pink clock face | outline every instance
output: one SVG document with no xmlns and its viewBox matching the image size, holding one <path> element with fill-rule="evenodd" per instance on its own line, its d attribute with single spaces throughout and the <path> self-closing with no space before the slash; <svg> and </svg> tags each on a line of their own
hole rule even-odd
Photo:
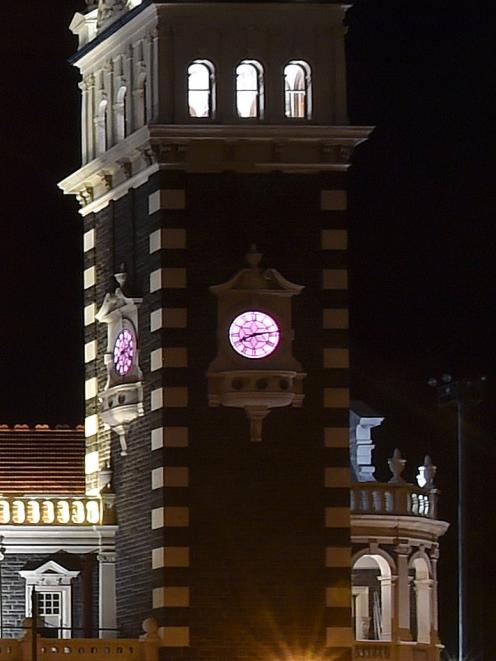
<svg viewBox="0 0 496 661">
<path fill-rule="evenodd" d="M 135 354 L 135 342 L 133 333 L 128 329 L 124 329 L 120 331 L 114 344 L 113 359 L 114 366 L 119 375 L 124 376 L 128 374 L 132 366 Z"/>
<path fill-rule="evenodd" d="M 232 346 L 235 351 L 246 358 L 253 359 L 263 358 L 271 354 L 278 347 L 280 336 L 280 330 L 275 320 L 265 313 L 258 311 L 247 311 L 237 316 L 233 321 L 229 329 L 229 339 Z"/>
</svg>

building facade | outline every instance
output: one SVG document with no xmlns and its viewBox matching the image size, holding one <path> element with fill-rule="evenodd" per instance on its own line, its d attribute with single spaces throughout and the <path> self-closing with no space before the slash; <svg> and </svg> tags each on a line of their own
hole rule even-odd
<svg viewBox="0 0 496 661">
<path fill-rule="evenodd" d="M 81 637 L 116 637 L 115 578 L 115 517 L 112 494 L 103 489 L 95 496 L 86 495 L 84 465 L 85 445 L 84 428 L 76 428 L 18 425 L 12 428 L 0 424 L 0 638 L 10 639 L 24 636 L 23 622 L 31 613 L 33 589 L 37 594 L 41 629 L 44 635 L 64 638 Z"/>
<path fill-rule="evenodd" d="M 367 138 L 370 128 L 349 126 L 346 107 L 345 25 L 346 5 L 339 2 L 246 3 L 101 0 L 75 16 L 70 26 L 80 42 L 72 63 L 81 70 L 82 166 L 59 185 L 65 193 L 78 196 L 84 230 L 85 422 L 85 496 L 99 500 L 115 495 L 115 607 L 118 636 L 136 638 L 142 621 L 151 616 L 156 620 L 163 658 L 194 661 L 252 659 L 329 659 L 343 661 L 364 657 L 434 661 L 439 658 L 435 609 L 437 540 L 444 530 L 433 509 L 432 481 L 419 488 L 403 483 L 401 456 L 391 457 L 392 483 L 378 485 L 363 460 L 371 416 L 353 413 L 350 439 L 347 172 L 354 147 Z M 418 622 L 428 604 L 429 617 Z"/>
</svg>

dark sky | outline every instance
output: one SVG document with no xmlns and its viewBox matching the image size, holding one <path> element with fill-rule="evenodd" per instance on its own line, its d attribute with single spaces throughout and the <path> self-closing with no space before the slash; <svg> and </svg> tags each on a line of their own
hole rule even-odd
<svg viewBox="0 0 496 661">
<path fill-rule="evenodd" d="M 418 3 L 365 0 L 356 4 L 350 16 L 349 52 L 350 72 L 350 113 L 353 124 L 377 125 L 371 140 L 356 151 L 351 179 L 352 195 L 351 244 L 353 397 L 363 399 L 388 418 L 378 435 L 377 459 L 383 467 L 394 446 L 400 446 L 409 461 L 409 479 L 427 451 L 438 466 L 444 516 L 453 519 L 456 496 L 455 427 L 451 411 L 436 409 L 434 392 L 426 386 L 427 378 L 447 372 L 457 376 L 489 376 L 489 395 L 474 417 L 468 475 L 471 495 L 471 565 L 480 566 L 481 553 L 496 537 L 485 519 L 496 491 L 492 485 L 495 455 L 491 434 L 495 392 L 496 360 L 494 356 L 495 203 L 489 125 L 492 110 L 487 90 L 494 86 L 489 71 L 489 31 L 474 2 L 459 12 L 453 2 Z M 78 74 L 65 62 L 76 46 L 67 24 L 84 0 L 17 0 L 0 8 L 2 74 L 0 78 L 1 214 L 1 235 L 0 423 L 39 422 L 76 424 L 82 420 L 81 228 L 75 200 L 63 197 L 55 183 L 79 166 Z M 443 575 L 445 603 L 454 603 L 454 529 L 446 537 Z M 495 619 L 495 608 L 475 571 L 473 609 Z M 443 608 L 444 637 L 453 642 L 453 606 Z M 387 478 L 387 470 L 378 469 L 379 477 Z"/>
</svg>

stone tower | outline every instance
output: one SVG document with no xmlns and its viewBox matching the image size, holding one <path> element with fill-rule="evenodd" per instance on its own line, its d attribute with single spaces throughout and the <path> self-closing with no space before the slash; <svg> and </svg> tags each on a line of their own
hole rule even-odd
<svg viewBox="0 0 496 661">
<path fill-rule="evenodd" d="M 208 660 L 321 658 L 348 661 L 352 651 L 348 351 L 347 195 L 346 174 L 352 149 L 369 134 L 367 128 L 347 126 L 344 41 L 346 5 L 336 2 L 178 2 L 101 0 L 75 16 L 70 27 L 80 40 L 73 61 L 82 75 L 82 167 L 59 184 L 65 193 L 78 196 L 84 231 L 87 490 L 91 495 L 108 486 L 108 467 L 112 470 L 119 528 L 116 543 L 117 618 L 121 636 L 136 636 L 138 622 L 151 614 L 159 621 L 166 659 Z"/>
</svg>

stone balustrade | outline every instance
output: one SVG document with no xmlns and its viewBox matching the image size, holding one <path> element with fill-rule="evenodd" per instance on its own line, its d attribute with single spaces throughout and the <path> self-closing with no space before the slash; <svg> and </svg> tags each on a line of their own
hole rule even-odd
<svg viewBox="0 0 496 661">
<path fill-rule="evenodd" d="M 437 491 L 424 489 L 410 484 L 396 484 L 373 482 L 369 483 L 357 483 L 353 485 L 351 495 L 351 508 L 353 514 L 391 515 L 412 516 L 435 519 L 437 515 Z"/>
<path fill-rule="evenodd" d="M 102 523 L 102 506 L 100 498 L 76 497 L 16 497 L 0 496 L 0 525 L 71 525 L 97 525 Z"/>
<path fill-rule="evenodd" d="M 383 643 L 360 643 L 353 646 L 353 659 L 390 659 L 394 658 L 391 653 L 393 651 L 390 645 L 386 645 Z"/>
<path fill-rule="evenodd" d="M 388 659 L 391 661 L 439 661 L 439 654 L 440 650 L 436 647 L 420 644 L 414 642 L 390 643 L 380 641 L 360 642 L 354 642 L 352 660 L 359 661 L 363 659 Z"/>
<path fill-rule="evenodd" d="M 129 639 L 104 640 L 96 639 L 53 639 L 39 638 L 37 642 L 37 661 L 65 661 L 69 658 L 80 661 L 158 661 L 158 654 L 159 644 L 154 641 Z M 0 661 L 32 661 L 32 639 L 28 638 L 24 640 L 0 640 Z"/>
</svg>

